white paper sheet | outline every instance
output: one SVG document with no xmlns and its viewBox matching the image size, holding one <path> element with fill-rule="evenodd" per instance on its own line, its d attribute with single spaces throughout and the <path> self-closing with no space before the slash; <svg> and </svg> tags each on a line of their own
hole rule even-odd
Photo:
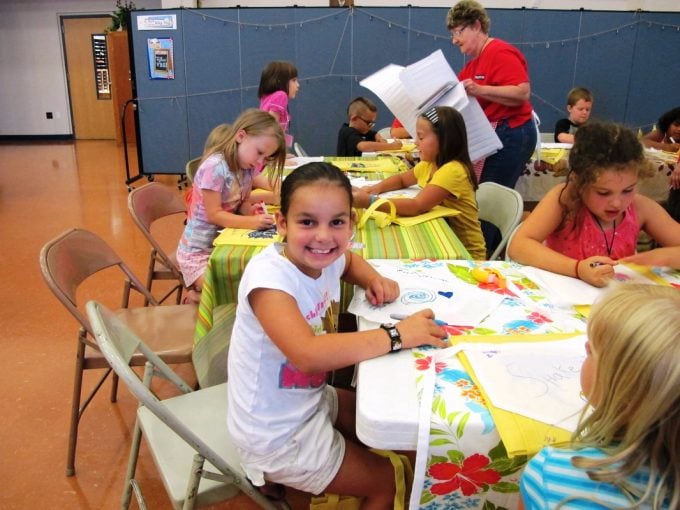
<svg viewBox="0 0 680 510">
<path fill-rule="evenodd" d="M 432 106 L 452 106 L 460 112 L 465 121 L 471 160 L 476 161 L 496 152 L 502 145 L 475 98 L 469 98 L 444 56 L 442 50 L 437 50 L 427 57 L 406 67 L 390 64 L 361 81 L 360 84 L 375 93 L 401 122 L 410 133 L 415 133 L 417 116 Z M 447 93 L 433 101 L 439 90 L 447 90 L 451 85 L 455 85 Z"/>
<path fill-rule="evenodd" d="M 570 307 L 576 305 L 591 305 L 606 292 L 607 287 L 597 288 L 581 280 L 528 266 L 523 266 L 521 271 L 538 285 L 550 293 L 551 299 L 558 307 Z M 623 264 L 619 264 L 614 267 L 615 273 L 614 281 L 625 283 L 633 283 L 654 284 L 656 283 Z"/>
<path fill-rule="evenodd" d="M 401 271 L 398 266 L 388 263 L 383 264 L 378 261 L 370 261 L 382 275 L 397 281 L 400 287 L 400 297 L 395 302 L 376 307 L 367 302 L 363 289 L 357 289 L 347 311 L 371 321 L 379 323 L 394 322 L 390 314 L 409 315 L 426 308 L 432 309 L 436 318 L 452 325 L 475 327 L 498 307 L 505 296 L 485 291 L 458 281 L 443 268 L 440 278 L 433 272 L 433 277 L 429 278 Z"/>
<path fill-rule="evenodd" d="M 418 184 L 405 188 L 399 189 L 381 193 L 377 196 L 381 198 L 415 198 L 422 189 Z M 350 182 L 352 186 L 361 188 L 371 186 L 381 182 L 380 180 L 369 180 L 362 177 L 350 177 Z"/>
<path fill-rule="evenodd" d="M 580 395 L 580 371 L 585 355 L 584 347 L 586 340 L 585 334 L 568 340 L 544 342 L 496 344 L 486 346 L 466 347 L 464 350 L 478 380 L 493 404 L 498 407 L 534 419 L 570 430 L 574 430 L 577 424 L 580 412 L 585 404 Z"/>
</svg>

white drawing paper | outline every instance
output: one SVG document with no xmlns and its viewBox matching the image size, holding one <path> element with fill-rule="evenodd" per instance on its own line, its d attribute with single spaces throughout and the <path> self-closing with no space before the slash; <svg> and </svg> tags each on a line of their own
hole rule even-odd
<svg viewBox="0 0 680 510">
<path fill-rule="evenodd" d="M 549 292 L 555 305 L 562 307 L 571 307 L 575 305 L 591 305 L 606 292 L 607 287 L 597 288 L 579 279 L 558 274 L 528 266 L 523 266 L 521 271 L 543 289 Z M 615 276 L 613 281 L 632 283 L 654 284 L 654 282 L 627 266 L 622 264 L 614 265 Z"/>
<path fill-rule="evenodd" d="M 478 347 L 469 347 L 464 349 L 466 355 L 480 384 L 493 404 L 497 407 L 552 425 L 573 431 L 577 424 L 580 413 L 586 402 L 581 398 L 580 371 L 585 355 L 586 335 L 581 335 L 567 340 L 542 342 L 522 343 L 487 344 L 486 348 Z"/>
<path fill-rule="evenodd" d="M 458 281 L 443 269 L 440 277 L 433 271 L 431 277 L 405 272 L 393 264 L 383 264 L 379 261 L 370 261 L 382 275 L 398 282 L 401 291 L 399 299 L 378 307 L 374 306 L 366 299 L 364 290 L 357 288 L 348 309 L 351 313 L 376 323 L 394 322 L 390 315 L 409 315 L 426 308 L 432 309 L 436 318 L 452 325 L 476 327 L 499 306 L 504 297 L 498 294 L 485 291 Z"/>
</svg>

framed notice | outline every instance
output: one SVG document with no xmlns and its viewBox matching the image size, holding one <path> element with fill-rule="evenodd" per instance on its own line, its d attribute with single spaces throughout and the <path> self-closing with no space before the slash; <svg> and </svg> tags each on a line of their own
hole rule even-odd
<svg viewBox="0 0 680 510">
<path fill-rule="evenodd" d="M 150 77 L 153 79 L 174 79 L 174 65 L 173 42 L 172 38 L 147 38 Z"/>
</svg>

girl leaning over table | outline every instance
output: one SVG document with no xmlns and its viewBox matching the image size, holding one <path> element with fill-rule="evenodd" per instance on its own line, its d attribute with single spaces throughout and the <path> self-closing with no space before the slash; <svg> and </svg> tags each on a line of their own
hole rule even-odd
<svg viewBox="0 0 680 510">
<path fill-rule="evenodd" d="M 407 347 L 422 345 L 445 346 L 446 333 L 434 322 L 432 310 L 423 310 L 393 325 L 365 331 L 337 333 L 334 305 L 339 302 L 341 279 L 366 289 L 367 298 L 375 305 L 393 301 L 400 295 L 398 283 L 382 276 L 362 258 L 349 250 L 354 223 L 351 186 L 347 177 L 336 166 L 319 162 L 299 166 L 282 183 L 280 212 L 276 213 L 277 230 L 286 241 L 270 245 L 253 257 L 246 267 L 239 286 L 237 312 L 230 345 L 227 426 L 249 479 L 265 493 L 279 493 L 279 484 L 314 494 L 326 492 L 363 497 L 362 509 L 392 509 L 396 490 L 394 470 L 389 460 L 370 451 L 357 440 L 355 433 L 355 393 L 326 385 L 327 372 Z"/>
<path fill-rule="evenodd" d="M 203 277 L 212 248 L 212 244 L 220 228 L 228 227 L 261 230 L 271 228 L 274 224 L 274 217 L 259 208 L 253 208 L 249 199 L 254 180 L 265 179 L 260 173 L 266 162 L 272 170 L 272 180 L 279 180 L 283 167 L 286 151 L 283 132 L 275 118 L 266 112 L 255 109 L 250 109 L 243 112 L 227 130 L 224 139 L 214 146 L 214 151 L 203 159 L 194 177 L 192 189 L 191 204 L 186 226 L 180 240 L 177 251 L 177 262 L 188 288 L 187 301 L 198 302 L 203 283 Z"/>
<path fill-rule="evenodd" d="M 556 186 L 547 193 L 517 231 L 508 248 L 509 255 L 514 261 L 564 275 L 579 278 L 594 286 L 603 287 L 614 275 L 614 268 L 618 260 L 635 254 L 640 230 L 644 231 L 661 246 L 680 246 L 680 225 L 656 202 L 635 192 L 638 180 L 649 176 L 653 171 L 635 134 L 629 129 L 613 123 L 587 123 L 576 132 L 574 145 L 569 156 L 570 170 L 565 183 Z"/>
<path fill-rule="evenodd" d="M 419 116 L 416 122 L 416 136 L 415 141 L 420 154 L 420 162 L 413 168 L 405 172 L 394 175 L 378 183 L 354 191 L 355 203 L 359 207 L 367 207 L 375 201 L 379 193 L 406 188 L 418 184 L 422 189 L 415 198 L 390 198 L 398 214 L 404 216 L 415 216 L 426 212 L 439 205 L 459 210 L 461 214 L 447 218 L 451 227 L 474 260 L 485 260 L 487 254 L 479 218 L 475 193 L 477 182 L 469 156 L 465 123 L 460 113 L 451 107 L 440 106 L 431 108 Z M 383 204 L 378 209 L 387 211 L 390 204 Z"/>
</svg>

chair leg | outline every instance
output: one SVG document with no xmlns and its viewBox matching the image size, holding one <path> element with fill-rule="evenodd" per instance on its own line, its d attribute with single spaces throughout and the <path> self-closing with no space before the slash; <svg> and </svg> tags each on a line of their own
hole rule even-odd
<svg viewBox="0 0 680 510">
<path fill-rule="evenodd" d="M 130 480 L 130 486 L 131 486 L 138 504 L 139 510 L 147 510 L 146 502 L 140 487 L 136 480 Z"/>
<path fill-rule="evenodd" d="M 192 510 L 195 508 L 196 500 L 199 484 L 201 479 L 204 462 L 204 457 L 199 454 L 194 454 L 191 472 L 187 484 L 187 488 L 182 509 L 185 510 Z"/>
<path fill-rule="evenodd" d="M 86 399 L 81 403 L 82 382 L 83 376 L 85 352 L 86 346 L 82 337 L 79 337 L 76 361 L 72 402 L 70 427 L 69 430 L 69 439 L 67 451 L 67 457 L 66 476 L 73 476 L 75 473 L 75 458 L 78 434 L 79 422 L 85 410 L 108 376 L 112 372 L 111 368 L 106 369 L 104 374 L 90 392 Z M 80 335 L 85 334 L 81 331 Z"/>
<path fill-rule="evenodd" d="M 152 286 L 154 270 L 156 257 L 156 253 L 154 249 L 152 249 L 151 252 L 147 275 L 146 287 L 150 294 Z M 145 297 L 143 306 L 148 306 L 149 302 Z"/>
<path fill-rule="evenodd" d="M 135 489 L 136 482 L 134 479 L 141 441 L 142 432 L 138 420 L 135 420 L 135 424 L 131 443 L 131 447 L 126 474 L 124 491 L 121 500 L 121 509 L 126 510 L 129 508 L 133 491 L 134 490 L 136 496 L 137 492 Z M 139 503 L 139 498 L 137 495 L 137 499 Z"/>
<path fill-rule="evenodd" d="M 126 474 L 124 490 L 121 500 L 121 510 L 127 510 L 129 507 L 133 490 L 136 483 L 134 479 L 141 441 L 142 432 L 138 417 L 135 422 L 131 443 L 130 452 Z M 153 367 L 148 361 L 145 365 L 143 377 L 143 384 L 148 388 L 150 388 L 153 375 Z M 142 406 L 140 402 L 140 407 Z"/>
<path fill-rule="evenodd" d="M 112 375 L 112 384 L 111 389 L 110 400 L 113 404 L 117 402 L 117 392 L 119 379 L 118 375 L 114 372 Z"/>
<path fill-rule="evenodd" d="M 71 416 L 69 430 L 69 438 L 67 452 L 66 476 L 74 476 L 75 472 L 75 454 L 77 441 L 78 427 L 80 415 L 80 400 L 82 385 L 85 345 L 79 338 L 78 342 L 72 399 Z"/>
</svg>

